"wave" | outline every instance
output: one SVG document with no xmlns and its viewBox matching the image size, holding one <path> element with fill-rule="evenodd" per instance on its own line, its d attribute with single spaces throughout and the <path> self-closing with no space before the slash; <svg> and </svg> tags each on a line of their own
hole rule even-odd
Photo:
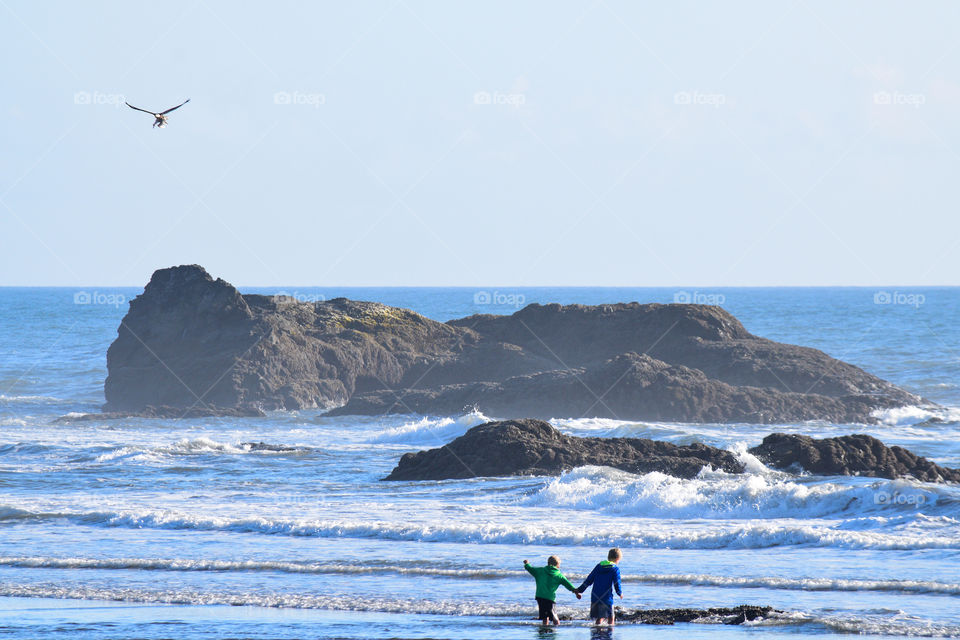
<svg viewBox="0 0 960 640">
<path fill-rule="evenodd" d="M 152 590 L 128 588 L 115 588 L 53 584 L 30 584 L 0 583 L 0 597 L 27 597 L 189 605 L 220 605 L 377 612 L 431 615 L 512 617 L 529 615 L 532 608 L 512 602 L 480 602 L 413 599 L 379 598 L 359 596 L 332 596 L 285 593 L 240 593 L 185 590 Z"/>
<path fill-rule="evenodd" d="M 902 611 L 891 611 L 869 612 L 853 614 L 847 613 L 841 614 L 825 613 L 808 614 L 795 612 L 782 617 L 778 622 L 782 624 L 808 625 L 824 629 L 829 632 L 837 632 L 845 634 L 911 637 L 952 638 L 960 637 L 960 626 L 944 624 L 906 614 Z"/>
<path fill-rule="evenodd" d="M 0 597 L 73 599 L 91 601 L 187 605 L 222 605 L 293 609 L 318 609 L 342 611 L 429 615 L 509 618 L 529 620 L 532 610 L 531 606 L 513 601 L 487 601 L 411 599 L 361 596 L 333 596 L 278 592 L 235 592 L 180 589 L 156 590 L 132 588 L 118 588 L 56 584 L 32 584 L 0 583 Z M 924 637 L 955 637 L 960 634 L 960 628 L 906 615 L 898 611 L 829 614 L 788 610 L 769 618 L 744 624 L 751 627 L 813 626 L 848 633 Z M 586 622 L 586 607 L 561 605 L 556 608 L 561 618 Z M 723 623 L 719 617 L 705 617 L 694 622 L 702 624 Z"/>
<path fill-rule="evenodd" d="M 0 394 L 0 404 L 57 404 L 67 402 L 67 400 L 55 397 L 36 395 L 15 395 L 9 396 L 4 394 Z"/>
<path fill-rule="evenodd" d="M 526 577 L 526 571 L 494 568 L 478 569 L 457 569 L 406 564 L 370 563 L 358 564 L 260 560 L 238 561 L 203 559 L 121 558 L 65 558 L 26 556 L 0 557 L 0 566 L 26 568 L 167 571 L 178 572 L 264 572 L 329 575 L 370 575 L 389 574 L 481 580 Z M 914 580 L 876 580 L 825 578 L 744 577 L 703 574 L 623 574 L 625 583 L 723 587 L 730 588 L 761 588 L 785 590 L 854 592 L 871 591 L 929 594 L 960 595 L 960 583 Z M 572 580 L 583 580 L 587 575 L 567 571 L 566 576 Z"/>
<path fill-rule="evenodd" d="M 931 422 L 944 422 L 955 423 L 960 422 L 960 407 L 924 407 L 915 405 L 876 410 L 871 414 L 882 423 L 891 426 L 908 426 Z"/>
<path fill-rule="evenodd" d="M 574 469 L 551 481 L 536 493 L 522 500 L 523 504 L 532 506 L 559 507 L 641 517 L 729 519 L 854 517 L 867 514 L 940 513 L 960 515 L 960 492 L 956 487 L 899 480 L 876 480 L 868 484 L 800 481 L 775 472 L 734 474 L 706 470 L 694 479 L 681 479 L 656 472 L 636 475 L 605 467 L 590 466 Z M 756 460 L 751 466 L 763 464 Z"/>
<path fill-rule="evenodd" d="M 253 453 L 260 454 L 292 454 L 296 455 L 310 452 L 312 449 L 305 447 L 266 444 L 249 442 L 235 443 L 221 442 L 205 437 L 190 439 L 182 439 L 172 444 L 152 447 L 134 446 L 121 447 L 97 457 L 96 462 L 100 463 L 107 462 L 122 458 L 126 459 L 149 458 L 189 455 L 208 455 L 212 454 L 227 455 L 236 455 Z"/>
<path fill-rule="evenodd" d="M 957 521 L 947 518 L 929 531 L 911 527 L 902 532 L 878 531 L 817 523 L 806 523 L 793 520 L 734 523 L 713 522 L 706 526 L 691 523 L 683 527 L 667 522 L 618 524 L 608 529 L 560 524 L 510 526 L 496 523 L 402 522 L 327 519 L 305 520 L 274 518 L 229 518 L 161 510 L 145 511 L 38 512 L 0 507 L 0 519 L 9 522 L 45 522 L 63 520 L 82 526 L 117 527 L 138 529 L 210 531 L 301 537 L 370 539 L 422 542 L 575 546 L 582 545 L 669 549 L 752 549 L 785 546 L 801 546 L 861 549 L 915 550 L 922 549 L 960 549 L 960 536 L 956 535 Z"/>
<path fill-rule="evenodd" d="M 414 422 L 406 423 L 398 427 L 388 429 L 373 437 L 367 442 L 381 444 L 427 444 L 437 446 L 445 444 L 452 439 L 460 436 L 473 427 L 491 420 L 476 409 L 468 413 L 455 418 L 447 417 L 441 418 L 425 417 Z"/>
</svg>

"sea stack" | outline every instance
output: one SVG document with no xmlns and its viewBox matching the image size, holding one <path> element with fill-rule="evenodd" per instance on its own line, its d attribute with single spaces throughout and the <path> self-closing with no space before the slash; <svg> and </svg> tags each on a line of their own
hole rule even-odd
<svg viewBox="0 0 960 640">
<path fill-rule="evenodd" d="M 681 304 L 530 305 L 509 316 L 475 315 L 442 324 L 407 309 L 341 298 L 308 304 L 288 297 L 242 294 L 225 280 L 212 278 L 201 266 L 191 265 L 158 270 L 130 307 L 107 354 L 106 411 L 160 415 L 188 413 L 239 415 L 263 411 L 325 408 L 336 414 L 426 413 L 450 415 L 473 405 L 490 416 L 585 417 L 703 423 L 775 423 L 821 420 L 837 423 L 870 423 L 877 409 L 924 403 L 922 399 L 862 370 L 815 349 L 779 343 L 752 335 L 732 314 L 717 306 Z"/>
</svg>

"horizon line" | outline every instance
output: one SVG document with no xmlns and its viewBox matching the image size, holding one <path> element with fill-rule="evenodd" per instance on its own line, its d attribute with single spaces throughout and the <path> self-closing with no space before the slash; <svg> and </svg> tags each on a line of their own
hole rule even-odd
<svg viewBox="0 0 960 640">
<path fill-rule="evenodd" d="M 237 289 L 290 288 L 315 288 L 392 289 L 541 289 L 549 288 L 570 289 L 678 289 L 682 290 L 717 289 L 807 289 L 830 288 L 865 289 L 888 288 L 960 288 L 960 284 L 798 284 L 776 285 L 743 284 L 735 285 L 575 285 L 549 284 L 525 285 L 434 285 L 427 284 L 409 285 L 332 284 L 315 285 L 309 284 L 275 284 L 241 285 L 229 283 Z M 14 285 L 0 284 L 0 289 L 58 289 L 111 288 L 143 288 L 147 285 L 105 285 L 30 284 Z"/>
</svg>

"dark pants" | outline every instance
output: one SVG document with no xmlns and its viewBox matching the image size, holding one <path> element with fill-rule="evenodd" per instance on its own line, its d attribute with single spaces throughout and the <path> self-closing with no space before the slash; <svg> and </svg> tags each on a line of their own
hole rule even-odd
<svg viewBox="0 0 960 640">
<path fill-rule="evenodd" d="M 613 604 L 603 601 L 591 601 L 590 618 L 595 620 L 598 619 L 608 619 L 613 617 Z"/>
<path fill-rule="evenodd" d="M 538 619 L 543 620 L 548 620 L 548 619 L 556 621 L 557 619 L 554 609 L 555 602 L 547 599 L 537 597 L 536 600 L 537 601 L 539 610 L 538 615 Z"/>
</svg>

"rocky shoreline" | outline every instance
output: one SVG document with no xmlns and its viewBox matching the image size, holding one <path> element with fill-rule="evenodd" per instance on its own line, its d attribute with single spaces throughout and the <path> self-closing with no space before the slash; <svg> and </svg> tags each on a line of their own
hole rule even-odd
<svg viewBox="0 0 960 640">
<path fill-rule="evenodd" d="M 565 435 L 548 423 L 535 418 L 492 422 L 477 426 L 442 447 L 403 455 L 395 468 L 384 480 L 395 481 L 420 481 L 520 475 L 556 475 L 586 465 L 606 466 L 637 474 L 657 472 L 681 478 L 693 478 L 705 467 L 736 474 L 747 471 L 742 462 L 731 452 L 702 444 L 680 445 L 640 438 L 587 438 Z M 784 470 L 801 470 L 820 475 L 854 475 L 892 479 L 910 476 L 923 482 L 960 482 L 960 470 L 941 467 L 900 447 L 888 447 L 875 438 L 861 434 L 822 439 L 790 434 L 771 434 L 748 452 L 772 468 Z"/>
<path fill-rule="evenodd" d="M 440 324 L 409 310 L 341 298 L 310 304 L 282 296 L 244 295 L 223 279 L 214 279 L 199 265 L 186 265 L 156 271 L 140 296 L 133 300 L 107 353 L 106 414 L 147 416 L 258 415 L 264 411 L 330 408 L 330 415 L 373 415 L 391 413 L 454 414 L 470 406 L 492 415 L 591 417 L 697 423 L 778 423 L 819 420 L 837 423 L 873 423 L 876 410 L 925 403 L 922 399 L 856 367 L 814 349 L 775 342 L 750 334 L 734 316 L 716 306 L 678 304 L 530 305 L 509 316 L 476 315 Z"/>
</svg>

